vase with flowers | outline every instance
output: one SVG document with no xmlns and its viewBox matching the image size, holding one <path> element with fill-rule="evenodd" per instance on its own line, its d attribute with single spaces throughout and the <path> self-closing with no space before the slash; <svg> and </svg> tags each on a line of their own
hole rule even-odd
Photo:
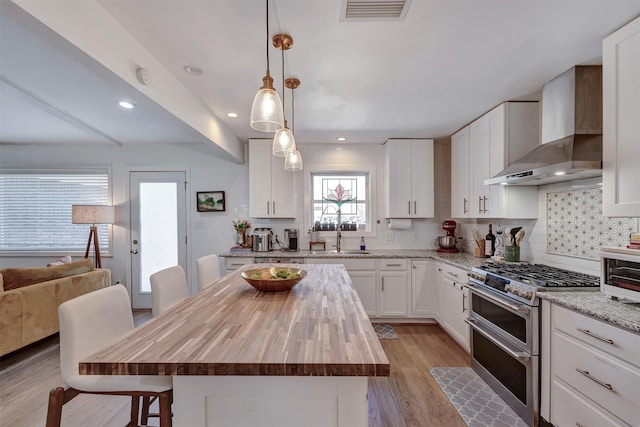
<svg viewBox="0 0 640 427">
<path fill-rule="evenodd" d="M 233 220 L 233 225 L 236 232 L 236 243 L 238 246 L 245 247 L 247 239 L 246 233 L 251 227 L 251 222 L 246 219 L 239 220 L 237 218 Z"/>
</svg>

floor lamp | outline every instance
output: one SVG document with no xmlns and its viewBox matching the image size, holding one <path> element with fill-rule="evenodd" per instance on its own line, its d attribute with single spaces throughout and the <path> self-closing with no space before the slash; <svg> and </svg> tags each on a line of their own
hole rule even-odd
<svg viewBox="0 0 640 427">
<path fill-rule="evenodd" d="M 92 240 L 93 240 L 95 263 L 95 268 L 102 268 L 97 228 L 97 224 L 114 224 L 114 206 L 98 205 L 72 205 L 72 224 L 91 224 L 89 236 L 84 258 L 88 258 Z"/>
</svg>

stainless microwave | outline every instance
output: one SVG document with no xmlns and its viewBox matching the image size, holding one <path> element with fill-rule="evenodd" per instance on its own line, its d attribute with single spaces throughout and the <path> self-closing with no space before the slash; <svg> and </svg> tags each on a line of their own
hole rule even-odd
<svg viewBox="0 0 640 427">
<path fill-rule="evenodd" d="M 601 290 L 604 294 L 609 296 L 628 299 L 636 302 L 640 302 L 640 250 L 635 249 L 617 248 L 601 248 Z"/>
</svg>

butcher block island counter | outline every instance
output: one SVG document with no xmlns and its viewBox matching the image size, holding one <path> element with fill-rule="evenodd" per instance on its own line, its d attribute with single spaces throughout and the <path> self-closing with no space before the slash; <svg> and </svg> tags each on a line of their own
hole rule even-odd
<svg viewBox="0 0 640 427">
<path fill-rule="evenodd" d="M 254 268 L 264 268 L 265 264 L 249 264 L 231 273 L 213 285 L 179 303 L 168 311 L 131 332 L 120 341 L 88 357 L 80 363 L 80 373 L 85 374 L 118 375 L 173 375 L 174 393 L 174 426 L 338 426 L 351 427 L 368 425 L 367 389 L 369 376 L 389 376 L 389 363 L 343 265 L 303 265 L 308 275 L 289 292 L 258 292 L 241 278 L 240 272 Z M 281 268 L 294 265 L 278 264 Z"/>
</svg>

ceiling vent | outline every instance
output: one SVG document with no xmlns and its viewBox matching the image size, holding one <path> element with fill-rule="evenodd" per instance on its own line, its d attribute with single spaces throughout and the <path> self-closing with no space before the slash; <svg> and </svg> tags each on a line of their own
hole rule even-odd
<svg viewBox="0 0 640 427">
<path fill-rule="evenodd" d="M 341 20 L 352 21 L 379 21 L 400 20 L 404 19 L 411 2 L 411 0 L 342 0 L 341 5 Z"/>
</svg>

